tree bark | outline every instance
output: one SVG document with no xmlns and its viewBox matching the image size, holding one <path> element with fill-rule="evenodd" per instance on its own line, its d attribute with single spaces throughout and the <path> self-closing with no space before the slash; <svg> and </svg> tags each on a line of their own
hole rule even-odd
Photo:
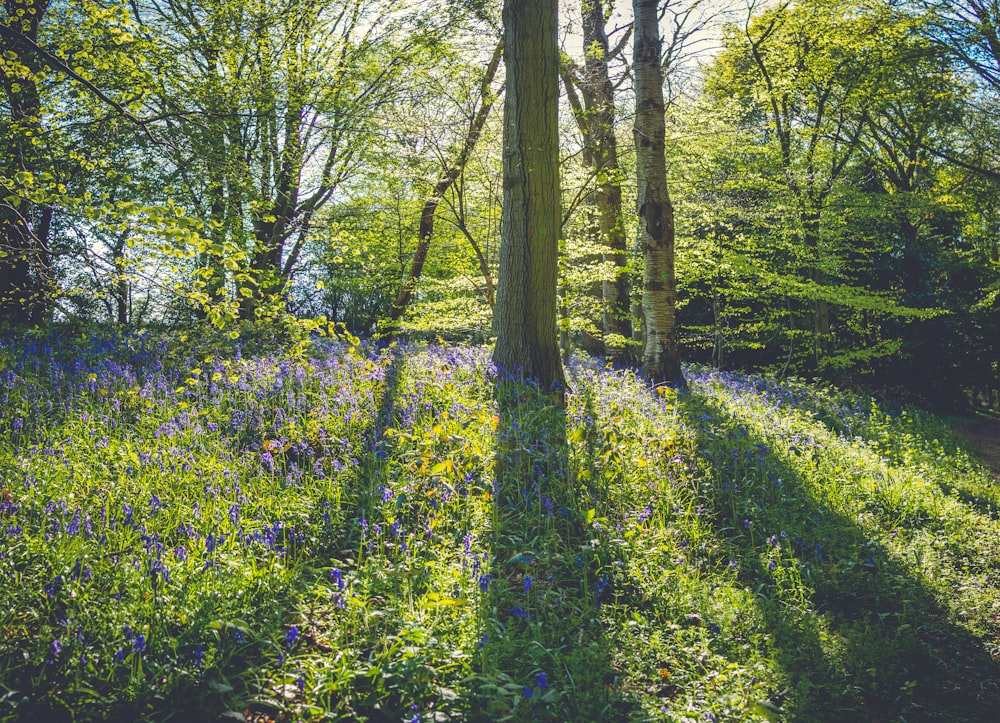
<svg viewBox="0 0 1000 723">
<path fill-rule="evenodd" d="M 0 201 L 0 322 L 17 325 L 42 323 L 47 320 L 51 306 L 52 279 L 48 240 L 52 214 L 52 208 L 20 197 L 20 187 L 8 188 L 0 186 L 0 195 L 18 197 L 18 201 Z M 6 17 L 0 22 L 12 32 L 0 34 L 0 54 L 13 58 L 28 72 L 25 76 L 3 73 L 2 81 L 8 101 L 9 118 L 4 139 L 0 139 L 0 174 L 16 180 L 20 176 L 27 185 L 39 169 L 33 139 L 39 137 L 41 128 L 41 102 L 37 82 L 43 63 L 30 48 L 37 43 L 40 25 L 49 7 L 49 0 L 5 0 Z M 19 37 L 27 41 L 27 45 L 14 42 Z"/>
<path fill-rule="evenodd" d="M 604 261 L 613 268 L 613 275 L 602 282 L 603 307 L 602 316 L 605 355 L 609 360 L 620 363 L 627 361 L 633 356 L 625 342 L 632 339 L 629 280 L 627 266 L 628 258 L 622 198 L 622 184 L 615 132 L 616 119 L 614 101 L 614 90 L 609 71 L 609 46 L 602 0 L 582 0 L 583 35 L 585 56 L 584 97 L 589 123 L 593 166 L 598 183 L 596 199 L 605 246 Z"/>
<path fill-rule="evenodd" d="M 676 338 L 676 286 L 674 266 L 674 215 L 666 183 L 665 152 L 665 109 L 662 86 L 661 41 L 658 23 L 658 0 L 634 0 L 635 31 L 634 36 L 634 68 L 636 103 L 635 129 L 638 179 L 637 200 L 639 223 L 639 243 L 644 259 L 643 288 L 644 345 L 642 368 L 643 376 L 652 383 L 684 384 Z"/>
<path fill-rule="evenodd" d="M 559 236 L 561 227 L 558 113 L 559 87 L 559 56 L 557 40 L 558 0 L 505 0 L 503 11 L 507 92 L 505 101 L 503 166 L 504 196 L 501 223 L 501 243 L 494 330 L 497 336 L 493 359 L 501 373 L 513 373 L 536 380 L 543 389 L 554 391 L 561 399 L 565 381 L 557 340 L 556 316 Z"/>
</svg>

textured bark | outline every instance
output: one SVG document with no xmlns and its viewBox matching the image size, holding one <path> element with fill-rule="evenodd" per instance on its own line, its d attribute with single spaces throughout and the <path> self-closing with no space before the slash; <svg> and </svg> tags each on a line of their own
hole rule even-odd
<svg viewBox="0 0 1000 723">
<path fill-rule="evenodd" d="M 494 330 L 497 336 L 493 358 L 498 368 L 507 373 L 521 374 L 537 381 L 542 388 L 560 392 L 565 383 L 557 339 L 556 315 L 559 235 L 561 224 L 558 144 L 559 55 L 557 41 L 557 0 L 505 0 L 503 12 L 507 82 L 504 121 L 503 177 L 504 194 L 501 224 L 501 243 Z"/>
<path fill-rule="evenodd" d="M 583 33 L 585 54 L 584 97 L 589 123 L 593 166 L 598 182 L 595 199 L 600 216 L 601 230 L 605 246 L 604 261 L 614 267 L 614 275 L 602 281 L 604 352 L 607 358 L 617 362 L 624 362 L 631 356 L 630 347 L 608 343 L 609 337 L 618 336 L 630 341 L 632 334 L 629 288 L 627 242 L 622 204 L 622 187 L 615 130 L 614 90 L 608 67 L 610 51 L 602 0 L 582 0 Z"/>
<path fill-rule="evenodd" d="M 634 0 L 635 31 L 634 36 L 634 68 L 636 103 L 635 129 L 638 179 L 637 198 L 639 221 L 639 244 L 644 257 L 643 296 L 644 345 L 642 367 L 643 377 L 654 383 L 684 384 L 676 340 L 676 285 L 674 267 L 674 216 L 666 182 L 665 155 L 665 113 L 662 69 L 660 64 L 661 42 L 657 16 L 658 0 Z"/>
<path fill-rule="evenodd" d="M 47 245 L 52 215 L 52 208 L 21 198 L 15 201 L 0 201 L 0 323 L 20 324 L 39 324 L 48 319 L 52 298 L 51 260 Z M 5 136 L 0 141 L 0 174 L 14 178 L 20 173 L 36 174 L 38 158 L 32 139 L 39 137 L 41 128 L 41 104 L 36 79 L 44 66 L 34 49 L 40 25 L 49 7 L 49 0 L 4 0 L 5 17 L 0 22 L 7 32 L 0 34 L 0 54 L 13 57 L 29 71 L 27 77 L 4 74 L 2 78 L 9 113 Z M 0 186 L 0 196 L 17 196 L 20 191 Z"/>
<path fill-rule="evenodd" d="M 436 211 L 445 195 L 462 173 L 481 136 L 482 131 L 495 103 L 495 98 L 492 91 L 492 84 L 499 66 L 503 47 L 502 43 L 497 45 L 487 67 L 481 90 L 481 106 L 473 118 L 463 145 L 456 159 L 445 170 L 422 209 L 418 233 L 418 243 L 406 280 L 398 291 L 389 314 L 390 323 L 395 323 L 405 313 L 421 275 L 430 247 L 434 227 Z M 495 303 L 493 299 L 493 284 L 488 266 L 477 244 L 473 243 L 487 287 L 487 297 L 491 307 Z M 472 238 L 463 224 L 462 229 L 471 243 Z"/>
</svg>

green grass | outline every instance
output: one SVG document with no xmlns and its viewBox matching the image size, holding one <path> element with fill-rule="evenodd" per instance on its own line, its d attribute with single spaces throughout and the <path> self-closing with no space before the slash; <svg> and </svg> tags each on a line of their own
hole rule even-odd
<svg viewBox="0 0 1000 723">
<path fill-rule="evenodd" d="M 12 341 L 0 346 L 0 595 L 0 718 L 21 720 L 196 719 L 429 721 L 562 720 L 988 721 L 1000 701 L 997 630 L 1000 619 L 1000 492 L 988 474 L 957 444 L 943 421 L 815 384 L 689 370 L 690 391 L 649 390 L 633 375 L 574 361 L 564 408 L 528 386 L 497 377 L 483 349 L 318 347 L 308 355 L 227 356 L 194 345 L 129 338 L 68 343 Z"/>
</svg>

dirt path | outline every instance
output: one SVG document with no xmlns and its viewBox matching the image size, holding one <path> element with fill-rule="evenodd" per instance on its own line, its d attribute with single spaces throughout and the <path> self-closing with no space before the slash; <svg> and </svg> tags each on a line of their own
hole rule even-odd
<svg viewBox="0 0 1000 723">
<path fill-rule="evenodd" d="M 1000 419 L 988 418 L 958 420 L 954 424 L 954 429 L 979 455 L 982 461 L 992 472 L 995 478 L 1000 482 Z"/>
</svg>

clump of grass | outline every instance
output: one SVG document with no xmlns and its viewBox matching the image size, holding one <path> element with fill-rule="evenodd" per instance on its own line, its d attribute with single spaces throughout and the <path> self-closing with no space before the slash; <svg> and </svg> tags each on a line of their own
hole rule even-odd
<svg viewBox="0 0 1000 723">
<path fill-rule="evenodd" d="M 309 720 L 976 720 L 997 701 L 998 491 L 935 418 L 819 385 L 691 370 L 691 391 L 650 390 L 633 374 L 574 361 L 565 406 L 492 368 L 484 349 L 327 344 L 303 354 L 252 355 L 170 339 L 128 338 L 10 341 L 0 346 L 0 540 L 0 626 L 0 717 L 24 720 L 243 716 Z"/>
</svg>

